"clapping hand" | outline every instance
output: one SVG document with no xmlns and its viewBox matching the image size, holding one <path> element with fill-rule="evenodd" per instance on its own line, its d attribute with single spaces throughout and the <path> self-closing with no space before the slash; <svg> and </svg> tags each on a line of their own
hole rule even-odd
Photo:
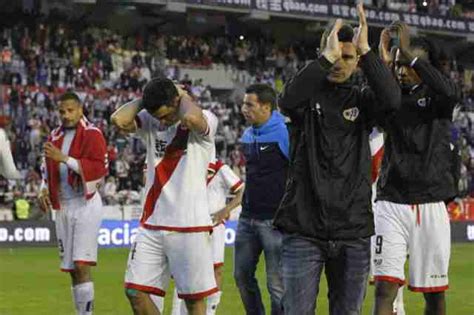
<svg viewBox="0 0 474 315">
<path fill-rule="evenodd" d="M 359 19 L 359 25 L 354 31 L 353 44 L 355 45 L 358 55 L 365 55 L 370 49 L 368 42 L 368 27 L 363 5 L 362 3 L 357 3 L 357 11 Z"/>
<path fill-rule="evenodd" d="M 343 23 L 342 19 L 337 19 L 329 35 L 326 40 L 326 45 L 322 53 L 322 54 L 329 62 L 334 63 L 341 58 L 342 53 L 339 40 L 338 37 L 338 33 L 341 28 L 343 24 Z"/>
</svg>

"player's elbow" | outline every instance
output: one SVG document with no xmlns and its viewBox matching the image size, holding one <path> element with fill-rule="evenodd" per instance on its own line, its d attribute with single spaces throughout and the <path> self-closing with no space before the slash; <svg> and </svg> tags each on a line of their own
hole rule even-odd
<svg viewBox="0 0 474 315">
<path fill-rule="evenodd" d="M 131 128 L 132 130 L 133 121 L 128 121 L 122 118 L 118 115 L 114 113 L 111 117 L 111 123 L 115 126 L 122 131 L 128 132 L 132 131 Z"/>
<path fill-rule="evenodd" d="M 111 123 L 115 126 L 119 128 L 121 128 L 123 125 L 123 123 L 119 116 L 118 117 L 117 112 L 116 112 L 112 114 L 110 120 L 111 118 Z"/>
</svg>

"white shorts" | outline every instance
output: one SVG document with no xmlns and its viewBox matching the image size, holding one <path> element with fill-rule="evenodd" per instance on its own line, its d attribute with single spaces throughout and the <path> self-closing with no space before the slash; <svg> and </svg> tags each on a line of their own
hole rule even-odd
<svg viewBox="0 0 474 315">
<path fill-rule="evenodd" d="M 214 268 L 216 268 L 224 265 L 225 245 L 225 225 L 223 224 L 219 224 L 213 228 L 212 239 L 212 246 L 213 260 Z"/>
<path fill-rule="evenodd" d="M 61 263 L 60 267 L 62 272 L 70 272 L 74 270 L 74 264 L 78 264 L 95 266 L 97 262 L 97 252 L 98 244 L 97 239 L 102 219 L 102 201 L 100 196 L 97 192 L 89 201 L 82 198 L 78 198 L 61 201 L 61 210 L 57 212 L 55 224 Z"/>
<path fill-rule="evenodd" d="M 409 289 L 416 292 L 441 292 L 448 289 L 448 272 L 451 242 L 450 231 L 450 223 L 446 207 L 443 202 L 414 205 L 397 204 L 385 201 L 378 201 L 374 211 L 376 236 L 373 244 L 374 280 L 394 282 L 401 285 L 405 284 L 404 267 L 408 255 L 409 257 Z"/>
<path fill-rule="evenodd" d="M 140 227 L 130 251 L 125 279 L 125 288 L 134 289 L 151 294 L 165 296 L 171 275 L 173 276 L 179 297 L 185 299 L 201 299 L 218 292 L 215 280 L 212 259 L 211 237 L 209 232 L 183 233 L 158 230 L 151 230 Z"/>
</svg>

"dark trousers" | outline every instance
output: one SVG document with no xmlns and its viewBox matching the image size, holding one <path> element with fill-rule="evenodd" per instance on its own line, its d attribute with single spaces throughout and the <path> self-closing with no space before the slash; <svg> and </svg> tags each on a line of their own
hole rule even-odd
<svg viewBox="0 0 474 315">
<path fill-rule="evenodd" d="M 260 255 L 264 252 L 267 281 L 267 287 L 270 294 L 271 302 L 271 315 L 279 315 L 283 314 L 281 299 L 283 294 L 283 285 L 281 277 L 281 233 L 273 228 L 272 220 L 259 220 L 243 218 L 241 217 L 238 224 L 235 244 L 234 263 L 234 277 L 247 315 L 265 315 L 265 312 L 258 283 L 255 274 Z"/>
<path fill-rule="evenodd" d="M 370 263 L 370 237 L 351 240 L 331 241 L 320 241 L 310 240 L 294 234 L 284 234 L 282 248 L 282 272 L 285 291 L 283 298 L 283 304 L 286 315 L 314 315 L 315 311 L 321 273 L 324 267 L 328 284 L 329 315 L 360 315 L 365 294 Z"/>
</svg>

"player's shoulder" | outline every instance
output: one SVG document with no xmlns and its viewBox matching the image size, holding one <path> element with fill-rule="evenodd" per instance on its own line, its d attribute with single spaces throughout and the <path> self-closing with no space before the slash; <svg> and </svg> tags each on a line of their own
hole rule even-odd
<svg viewBox="0 0 474 315">
<path fill-rule="evenodd" d="M 218 118 L 217 117 L 214 113 L 209 110 L 203 109 L 202 111 L 204 116 L 206 119 L 208 123 L 209 124 L 213 124 L 211 125 L 217 126 L 218 122 Z"/>
<path fill-rule="evenodd" d="M 91 122 L 85 118 L 82 118 L 79 123 L 80 123 L 86 133 L 91 134 L 97 134 L 97 133 L 103 136 L 101 129 L 100 129 Z"/>
</svg>

